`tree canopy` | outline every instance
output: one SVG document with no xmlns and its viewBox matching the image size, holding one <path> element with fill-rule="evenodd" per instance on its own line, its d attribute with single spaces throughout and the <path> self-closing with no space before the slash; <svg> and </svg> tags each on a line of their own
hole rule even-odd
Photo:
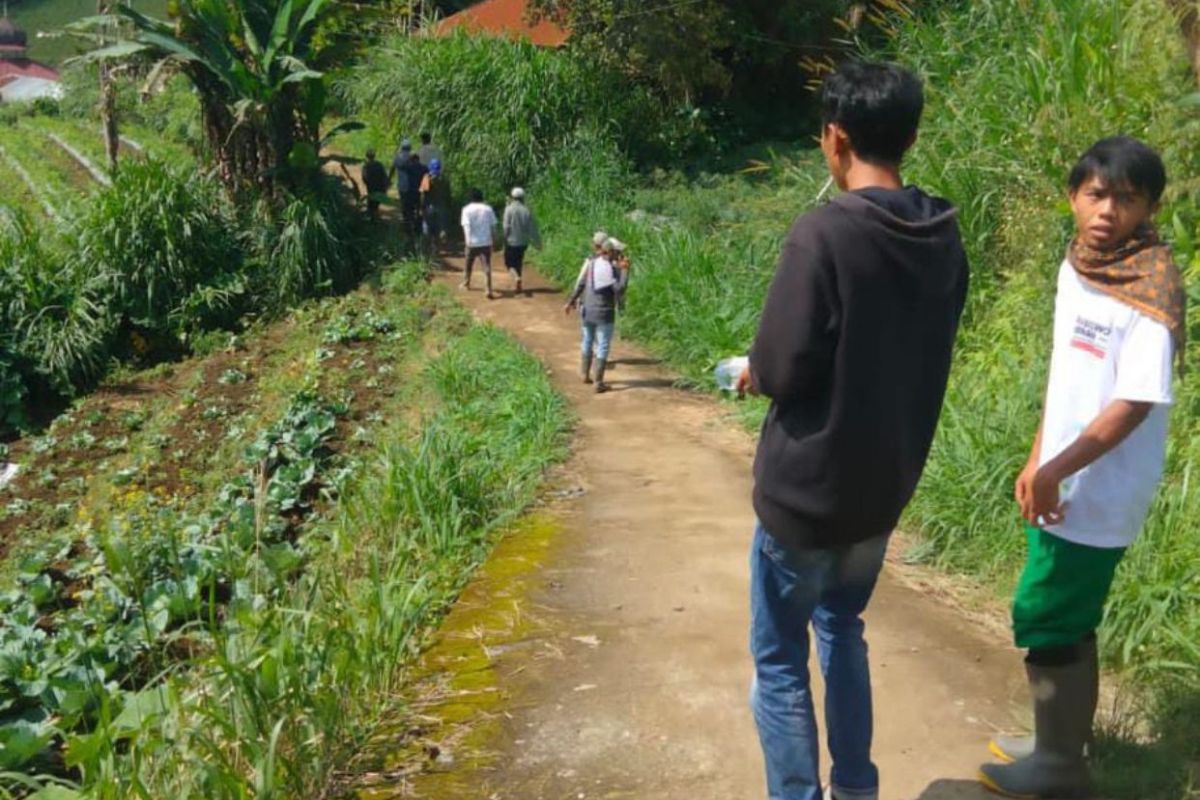
<svg viewBox="0 0 1200 800">
<path fill-rule="evenodd" d="M 721 100 L 735 106 L 767 106 L 786 112 L 796 103 L 790 95 L 804 83 L 804 60 L 830 52 L 833 37 L 847 25 L 846 20 L 863 18 L 865 12 L 899 6 L 899 0 L 876 0 L 864 3 L 847 0 L 530 0 L 531 14 L 555 19 L 573 30 L 573 46 L 601 60 L 618 62 L 636 78 L 650 83 L 674 100 L 697 105 Z"/>
</svg>

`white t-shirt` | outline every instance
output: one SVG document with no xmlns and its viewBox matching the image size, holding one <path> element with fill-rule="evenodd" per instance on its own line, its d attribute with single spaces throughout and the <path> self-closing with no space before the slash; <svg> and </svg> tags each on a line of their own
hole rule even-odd
<svg viewBox="0 0 1200 800">
<path fill-rule="evenodd" d="M 461 223 L 464 233 L 467 247 L 490 247 L 493 243 L 493 230 L 498 224 L 497 218 L 492 208 L 487 204 L 480 202 L 470 203 L 463 208 L 461 215 Z"/>
<path fill-rule="evenodd" d="M 1040 464 L 1045 464 L 1069 446 L 1114 399 L 1155 403 L 1146 419 L 1112 450 L 1062 483 L 1061 498 L 1065 506 L 1063 523 L 1045 529 L 1068 541 L 1101 548 L 1125 547 L 1133 542 L 1144 522 L 1162 474 L 1166 443 L 1168 408 L 1172 400 L 1171 388 L 1173 343 L 1168 327 L 1083 282 L 1068 261 L 1063 261 L 1058 278 L 1052 355 L 1044 416 Z"/>
</svg>

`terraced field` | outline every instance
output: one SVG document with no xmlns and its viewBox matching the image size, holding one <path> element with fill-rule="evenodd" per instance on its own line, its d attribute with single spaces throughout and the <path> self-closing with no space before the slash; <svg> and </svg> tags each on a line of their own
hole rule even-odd
<svg viewBox="0 0 1200 800">
<path fill-rule="evenodd" d="M 19 207 L 34 215 L 55 217 L 68 205 L 108 183 L 102 139 L 98 125 L 87 122 L 35 116 L 5 128 L 0 144 L 0 184 L 4 189 L 1 204 Z M 193 159 L 185 147 L 168 141 L 145 129 L 130 129 L 122 133 L 122 157 L 136 159 L 151 155 L 171 163 L 188 163 Z"/>
</svg>

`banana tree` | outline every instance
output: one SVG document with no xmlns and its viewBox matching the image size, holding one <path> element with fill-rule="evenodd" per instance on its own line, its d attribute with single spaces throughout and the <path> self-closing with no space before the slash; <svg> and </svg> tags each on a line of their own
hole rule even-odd
<svg viewBox="0 0 1200 800">
<path fill-rule="evenodd" d="M 205 138 L 215 158 L 218 176 L 235 196 L 256 188 L 272 195 L 281 188 L 293 188 L 309 174 L 307 169 L 293 167 L 297 148 L 307 154 L 318 148 L 327 91 L 322 65 L 324 45 L 319 41 L 318 29 L 336 10 L 335 0 L 171 0 L 169 22 L 153 18 L 122 4 L 114 9 L 133 25 L 127 39 L 88 53 L 82 60 L 99 62 L 153 59 L 147 83 L 152 85 L 168 70 L 187 75 L 199 95 Z"/>
</svg>

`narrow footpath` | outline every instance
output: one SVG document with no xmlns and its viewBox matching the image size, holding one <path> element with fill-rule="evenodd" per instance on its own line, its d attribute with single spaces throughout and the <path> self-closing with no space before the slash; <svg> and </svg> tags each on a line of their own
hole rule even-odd
<svg viewBox="0 0 1200 800">
<path fill-rule="evenodd" d="M 617 336 L 609 394 L 597 395 L 578 379 L 578 318 L 562 314 L 563 296 L 535 274 L 527 275 L 525 295 L 513 297 L 507 275 L 497 272 L 498 299 L 486 300 L 478 273 L 471 291 L 454 290 L 477 317 L 507 330 L 540 359 L 580 417 L 572 455 L 547 512 L 556 530 L 547 540 L 523 549 L 520 531 L 513 533 L 456 606 L 425 662 L 431 680 L 447 669 L 445 699 L 422 710 L 431 769 L 361 793 L 364 798 L 401 796 L 461 800 L 560 800 L 564 798 L 644 798 L 648 800 L 764 800 L 761 756 L 747 702 L 751 673 L 747 644 L 748 549 L 754 520 L 750 502 L 753 441 L 722 416 L 717 402 L 673 387 L 672 377 L 654 359 Z M 987 797 L 972 780 L 991 733 L 1012 724 L 1012 710 L 1023 703 L 1018 656 L 999 638 L 885 572 L 867 617 L 876 703 L 876 758 L 881 770 L 883 800 L 938 800 Z M 436 280 L 457 288 L 462 261 L 451 259 Z M 468 683 L 452 673 L 465 665 L 477 672 Z"/>
</svg>

